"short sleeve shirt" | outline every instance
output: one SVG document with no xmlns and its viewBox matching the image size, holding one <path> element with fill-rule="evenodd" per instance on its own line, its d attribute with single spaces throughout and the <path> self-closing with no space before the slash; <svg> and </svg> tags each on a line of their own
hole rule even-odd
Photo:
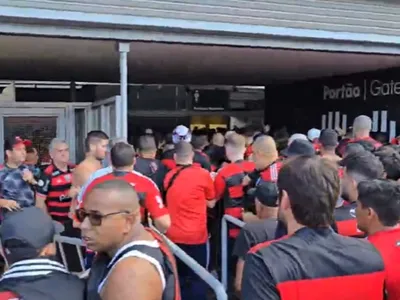
<svg viewBox="0 0 400 300">
<path fill-rule="evenodd" d="M 22 165 L 17 168 L 11 168 L 4 166 L 0 171 L 0 198 L 9 200 L 13 200 L 17 202 L 21 207 L 27 207 L 35 205 L 34 192 L 30 184 L 23 180 L 23 173 L 25 169 L 32 171 L 27 165 Z"/>
<path fill-rule="evenodd" d="M 277 226 L 277 219 L 267 219 L 262 221 L 249 223 L 244 226 L 241 230 L 239 235 L 236 240 L 233 252 L 233 255 L 244 260 L 246 255 L 251 248 L 258 244 L 271 240 L 275 239 L 275 233 Z"/>
<path fill-rule="evenodd" d="M 215 200 L 215 193 L 213 181 L 209 172 L 196 165 L 184 168 L 182 166 L 172 170 L 166 175 L 164 182 L 164 188 L 169 186 L 173 176 L 180 171 L 171 185 L 166 194 L 166 202 L 171 218 L 171 226 L 166 233 L 167 237 L 176 243 L 193 245 L 206 243 L 208 238 L 207 223 L 207 201 Z"/>
</svg>

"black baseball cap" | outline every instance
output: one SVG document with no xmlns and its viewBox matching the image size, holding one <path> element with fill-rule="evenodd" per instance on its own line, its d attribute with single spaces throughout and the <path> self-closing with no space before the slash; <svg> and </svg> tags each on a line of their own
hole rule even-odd
<svg viewBox="0 0 400 300">
<path fill-rule="evenodd" d="M 338 134 L 335 130 L 331 129 L 326 129 L 322 130 L 319 138 L 319 142 L 320 142 L 322 146 L 332 147 L 336 147 L 338 144 Z"/>
<path fill-rule="evenodd" d="M 4 252 L 8 262 L 12 263 L 26 259 L 29 259 L 37 257 L 43 248 L 54 241 L 54 236 L 64 231 L 64 226 L 57 222 L 52 220 L 50 216 L 37 207 L 28 207 L 18 211 L 7 213 L 4 218 L 0 227 L 0 237 Z"/>
<path fill-rule="evenodd" d="M 32 145 L 32 142 L 29 140 L 25 140 L 18 136 L 15 137 L 10 139 L 5 140 L 4 145 L 4 151 L 10 150 L 10 151 L 19 146 L 23 146 L 27 147 Z"/>
<path fill-rule="evenodd" d="M 256 187 L 249 190 L 248 194 L 258 200 L 262 205 L 270 207 L 277 207 L 278 193 L 278 191 L 276 183 L 260 180 L 256 185 Z"/>
<path fill-rule="evenodd" d="M 315 150 L 312 143 L 307 140 L 297 139 L 296 139 L 285 149 L 281 151 L 281 154 L 286 157 L 289 157 L 303 155 L 307 155 L 312 156 L 310 155 L 315 155 Z"/>
</svg>

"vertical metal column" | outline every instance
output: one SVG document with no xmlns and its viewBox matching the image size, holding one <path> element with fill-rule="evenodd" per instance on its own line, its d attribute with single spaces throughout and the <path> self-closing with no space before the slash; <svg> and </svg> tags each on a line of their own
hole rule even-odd
<svg viewBox="0 0 400 300">
<path fill-rule="evenodd" d="M 77 82 L 74 81 L 70 82 L 70 102 L 75 102 L 77 101 L 76 88 L 76 83 Z"/>
<path fill-rule="evenodd" d="M 128 137 L 128 54 L 130 50 L 130 43 L 118 43 L 118 48 L 120 59 L 120 83 L 121 107 L 121 115 L 117 116 L 117 120 L 121 118 L 117 123 L 122 125 L 121 131 L 122 135 L 121 137 L 127 139 Z"/>
</svg>

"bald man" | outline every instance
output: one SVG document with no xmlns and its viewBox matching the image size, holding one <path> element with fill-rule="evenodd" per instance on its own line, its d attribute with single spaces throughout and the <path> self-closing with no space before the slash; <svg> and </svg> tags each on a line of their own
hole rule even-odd
<svg viewBox="0 0 400 300">
<path fill-rule="evenodd" d="M 225 138 L 223 134 L 218 132 L 214 134 L 212 138 L 212 144 L 218 146 L 222 147 L 224 146 Z"/>
<path fill-rule="evenodd" d="M 372 121 L 370 117 L 364 115 L 360 115 L 354 119 L 353 126 L 353 139 L 348 142 L 366 141 L 371 143 L 375 149 L 381 148 L 382 144 L 371 137 L 370 138 L 370 134 L 372 127 Z"/>
<path fill-rule="evenodd" d="M 101 183 L 93 187 L 85 196 L 82 208 L 77 211 L 77 216 L 79 220 L 83 239 L 89 249 L 97 252 L 97 258 L 93 263 L 88 281 L 87 300 L 141 299 L 152 300 L 174 300 L 179 291 L 176 287 L 176 270 L 172 255 L 155 237 L 155 233 L 145 229 L 141 223 L 140 209 L 138 195 L 129 183 L 117 179 Z"/>
<path fill-rule="evenodd" d="M 217 174 L 214 182 L 217 200 L 222 200 L 224 210 L 224 214 L 230 215 L 235 218 L 242 219 L 242 215 L 245 207 L 247 206 L 246 199 L 246 194 L 242 182 L 246 175 L 254 170 L 255 166 L 253 162 L 244 160 L 244 154 L 246 150 L 246 141 L 245 137 L 236 133 L 233 133 L 227 138 L 225 146 L 226 150 L 226 155 L 230 163 L 224 165 Z M 236 238 L 239 234 L 240 228 L 233 226 L 229 226 L 228 237 L 228 254 L 232 253 L 233 246 Z M 228 274 L 235 274 L 236 259 L 232 257 L 229 261 Z"/>
<path fill-rule="evenodd" d="M 277 180 L 279 171 L 283 163 L 279 161 L 278 150 L 274 139 L 270 136 L 263 135 L 256 139 L 253 145 L 253 154 L 252 158 L 255 164 L 255 169 L 252 173 L 245 177 L 243 181 L 243 185 L 255 184 L 260 177 L 263 181 L 267 181 L 276 182 Z"/>
</svg>

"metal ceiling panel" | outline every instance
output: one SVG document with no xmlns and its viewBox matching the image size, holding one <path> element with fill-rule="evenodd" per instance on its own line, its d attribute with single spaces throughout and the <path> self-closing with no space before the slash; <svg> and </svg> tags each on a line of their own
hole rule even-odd
<svg viewBox="0 0 400 300">
<path fill-rule="evenodd" d="M 64 12 L 74 12 L 98 14 L 106 14 L 112 16 L 123 15 L 128 16 L 186 20 L 202 22 L 268 26 L 287 28 L 296 28 L 340 32 L 374 34 L 398 36 L 400 32 L 400 3 L 367 0 L 361 1 L 317 0 L 260 0 L 256 1 L 240 0 L 125 0 L 46 0 L 0 0 L 0 6 L 50 10 Z M 110 23 L 123 22 L 121 18 L 111 16 Z M 25 17 L 40 18 L 40 15 L 32 16 L 27 15 Z M 219 30 L 210 25 L 209 29 Z M 62 20 L 62 15 L 56 15 Z M 158 23 L 161 28 L 163 23 Z M 166 27 L 171 26 L 165 23 Z"/>
</svg>

